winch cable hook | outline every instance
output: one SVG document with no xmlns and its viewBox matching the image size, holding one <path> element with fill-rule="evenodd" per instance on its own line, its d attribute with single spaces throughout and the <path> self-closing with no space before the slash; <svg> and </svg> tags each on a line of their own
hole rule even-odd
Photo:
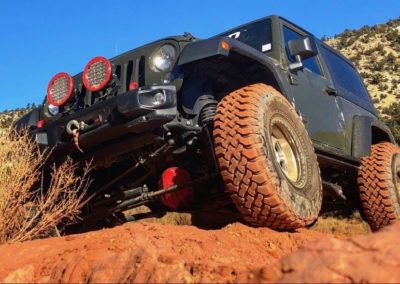
<svg viewBox="0 0 400 284">
<path fill-rule="evenodd" d="M 84 153 L 84 152 L 79 145 L 79 134 L 80 136 L 79 130 L 82 128 L 77 120 L 72 120 L 70 121 L 69 121 L 66 127 L 66 129 L 67 133 L 73 136 L 73 139 L 75 146 L 79 152 Z"/>
</svg>

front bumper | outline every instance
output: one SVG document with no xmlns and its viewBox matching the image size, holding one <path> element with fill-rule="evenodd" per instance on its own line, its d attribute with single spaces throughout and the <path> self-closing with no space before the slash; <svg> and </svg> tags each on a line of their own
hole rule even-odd
<svg viewBox="0 0 400 284">
<path fill-rule="evenodd" d="M 86 148 L 110 141 L 129 133 L 134 133 L 138 134 L 150 131 L 162 126 L 176 117 L 177 113 L 177 98 L 175 85 L 160 85 L 158 86 L 149 86 L 136 89 L 101 102 L 98 102 L 91 106 L 46 124 L 41 128 L 33 131 L 37 142 L 41 147 L 62 148 L 67 147 L 74 150 L 73 137 L 68 129 L 73 125 L 79 124 L 79 142 L 82 148 Z M 153 100 L 156 94 L 163 99 L 155 104 Z"/>
</svg>

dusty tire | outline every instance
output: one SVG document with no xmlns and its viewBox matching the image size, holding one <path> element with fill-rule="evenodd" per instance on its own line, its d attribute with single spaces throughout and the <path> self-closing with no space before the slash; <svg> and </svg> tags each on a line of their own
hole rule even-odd
<svg viewBox="0 0 400 284">
<path fill-rule="evenodd" d="M 275 229 L 285 230 L 298 228 L 311 224 L 318 216 L 322 201 L 322 188 L 319 167 L 313 147 L 304 125 L 291 105 L 281 94 L 272 87 L 261 84 L 254 84 L 235 91 L 224 97 L 218 105 L 216 114 L 214 118 L 214 129 L 213 133 L 216 157 L 224 184 L 236 206 L 246 221 L 255 226 L 265 226 Z M 287 165 L 282 164 L 276 144 L 277 139 L 282 136 L 290 147 L 293 155 L 287 150 L 288 156 L 295 159 L 288 159 Z M 289 168 L 298 170 L 297 177 Z"/>
<path fill-rule="evenodd" d="M 394 144 L 388 143 L 379 143 L 371 147 L 371 152 L 370 156 L 362 158 L 362 162 L 358 176 L 358 185 L 360 193 L 360 197 L 363 214 L 370 226 L 372 230 L 376 231 L 385 226 L 392 223 L 400 218 L 400 148 Z"/>
</svg>

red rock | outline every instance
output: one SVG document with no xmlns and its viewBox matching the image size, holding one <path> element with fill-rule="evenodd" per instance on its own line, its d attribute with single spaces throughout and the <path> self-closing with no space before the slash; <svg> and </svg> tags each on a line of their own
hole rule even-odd
<svg viewBox="0 0 400 284">
<path fill-rule="evenodd" d="M 365 236 L 360 236 L 346 240 L 341 240 L 332 238 L 322 239 L 318 241 L 308 243 L 296 252 L 283 258 L 281 266 L 282 276 L 279 278 L 281 283 L 297 282 L 298 283 L 324 282 L 347 283 L 400 283 L 400 248 L 399 244 L 400 236 L 400 223 L 397 223 L 378 233 Z"/>
<path fill-rule="evenodd" d="M 105 230 L 78 235 L 0 246 L 0 282 L 167 282 L 262 282 L 274 280 L 279 275 L 279 258 L 295 250 L 307 241 L 321 238 L 322 234 L 301 229 L 298 233 L 281 233 L 266 229 L 250 228 L 240 224 L 233 224 L 221 230 L 208 231 L 189 226 L 176 226 L 146 223 L 136 223 Z"/>
</svg>

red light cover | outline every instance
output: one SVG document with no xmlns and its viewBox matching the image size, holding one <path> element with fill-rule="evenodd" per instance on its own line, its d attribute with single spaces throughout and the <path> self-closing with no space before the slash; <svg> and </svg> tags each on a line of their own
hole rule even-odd
<svg viewBox="0 0 400 284">
<path fill-rule="evenodd" d="M 71 76 L 67 73 L 63 72 L 56 74 L 50 81 L 48 85 L 47 92 L 47 99 L 49 103 L 55 106 L 60 106 L 64 104 L 71 97 L 73 89 L 73 80 Z"/>
<path fill-rule="evenodd" d="M 44 120 L 39 120 L 37 123 L 37 128 L 42 128 L 44 126 L 45 122 Z"/>
<path fill-rule="evenodd" d="M 92 59 L 85 67 L 83 74 L 83 83 L 86 88 L 87 89 L 93 92 L 99 91 L 106 86 L 109 81 L 111 77 L 112 71 L 111 63 L 108 59 L 99 56 Z"/>
<path fill-rule="evenodd" d="M 136 82 L 131 82 L 129 85 L 129 90 L 133 90 L 137 88 L 138 87 L 138 83 Z"/>
</svg>

